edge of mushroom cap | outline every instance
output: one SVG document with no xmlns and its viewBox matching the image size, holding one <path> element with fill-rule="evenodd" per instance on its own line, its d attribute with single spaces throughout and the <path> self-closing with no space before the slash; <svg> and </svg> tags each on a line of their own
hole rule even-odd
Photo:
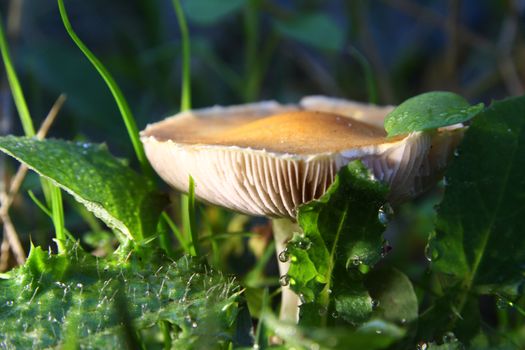
<svg viewBox="0 0 525 350">
<path fill-rule="evenodd" d="M 205 174 L 206 178 L 211 173 L 215 172 L 210 181 L 218 181 L 215 177 L 222 177 L 226 184 L 220 182 L 213 184 L 202 182 L 195 175 L 197 196 L 211 203 L 226 206 L 234 210 L 254 215 L 294 217 L 297 205 L 319 197 L 333 180 L 338 169 L 350 161 L 360 158 L 378 179 L 391 185 L 395 182 L 396 189 L 392 186 L 391 198 L 394 202 L 421 192 L 428 187 L 428 179 L 433 179 L 431 169 L 445 164 L 449 155 L 434 152 L 433 160 L 428 158 L 433 140 L 429 135 L 422 133 L 413 133 L 400 140 L 341 151 L 299 155 L 295 154 L 272 152 L 265 150 L 221 145 L 184 144 L 169 140 L 158 140 L 152 135 L 147 135 L 147 130 L 175 118 L 188 117 L 202 117 L 227 114 L 234 115 L 249 114 L 263 116 L 285 111 L 304 108 L 334 113 L 334 109 L 327 110 L 331 101 L 336 101 L 338 109 L 348 105 L 355 109 L 373 108 L 382 112 L 384 117 L 392 107 L 380 107 L 320 96 L 303 98 L 299 105 L 282 105 L 274 101 L 270 101 L 226 107 L 218 106 L 184 112 L 149 126 L 140 134 L 151 163 L 162 178 L 172 186 L 182 191 L 186 191 L 188 187 L 188 175 Z M 290 191 L 294 170 L 297 175 L 297 166 L 291 170 L 292 162 L 324 167 L 325 171 L 319 194 L 314 187 L 313 193 L 305 198 L 304 189 L 300 200 L 297 193 L 290 194 L 279 203 L 279 199 L 274 198 L 276 193 Z M 183 159 L 189 154 L 211 154 L 213 159 L 207 162 L 215 163 L 217 159 L 227 157 L 226 161 L 237 154 L 244 154 L 239 160 L 249 168 L 243 176 L 228 180 L 216 169 L 211 170 L 195 168 L 193 159 Z M 248 177 L 261 176 L 253 173 L 254 159 L 263 159 L 266 163 L 273 159 L 280 172 L 288 172 L 290 184 L 274 184 L 272 190 L 268 184 L 266 189 L 257 188 L 265 185 L 250 185 Z M 444 136 L 437 139 L 443 149 L 448 149 L 449 144 L 458 144 L 462 131 L 448 130 L 458 128 L 453 126 L 439 130 L 452 135 L 456 141 L 449 140 Z M 179 169 L 175 174 L 170 167 L 166 165 L 166 158 L 178 159 Z M 415 159 L 409 155 L 419 147 L 423 153 Z M 322 104 L 303 103 L 309 99 L 321 100 Z M 232 195 L 245 202 L 239 204 L 231 200 Z M 226 195 L 220 193 L 226 185 L 230 192 Z M 399 168 L 410 169 L 408 174 L 398 172 Z M 248 186 L 243 193 L 236 187 Z M 223 164 L 219 162 L 213 166 L 218 169 Z M 350 113 L 339 113 L 351 119 Z"/>
</svg>

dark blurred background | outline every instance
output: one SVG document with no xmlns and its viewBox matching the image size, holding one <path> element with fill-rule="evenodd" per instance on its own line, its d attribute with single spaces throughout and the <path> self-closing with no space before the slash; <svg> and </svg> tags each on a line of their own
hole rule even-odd
<svg viewBox="0 0 525 350">
<path fill-rule="evenodd" d="M 322 94 L 363 101 L 371 100 L 366 81 L 372 79 L 377 86 L 377 103 L 396 104 L 413 95 L 430 90 L 448 90 L 458 92 L 472 102 L 485 102 L 523 93 L 525 81 L 525 0 L 254 0 L 182 0 L 190 27 L 192 46 L 192 70 L 193 104 L 195 108 L 218 104 L 226 105 L 266 99 L 293 102 L 308 94 Z M 66 34 L 55 0 L 1 0 L 0 10 L 12 53 L 36 126 L 40 124 L 59 94 L 66 92 L 68 99 L 49 135 L 67 139 L 85 139 L 95 142 L 106 142 L 113 154 L 130 159 L 135 166 L 132 149 L 119 113 L 108 89 L 98 74 Z M 66 0 L 66 4 L 72 24 L 77 33 L 107 67 L 121 87 L 131 106 L 140 128 L 179 111 L 181 71 L 181 49 L 178 23 L 170 0 Z M 22 134 L 2 68 L 1 134 Z M 25 210 L 19 213 L 19 222 L 38 244 L 39 228 L 51 226 L 48 220 Z M 25 183 L 25 189 L 38 187 L 38 180 L 34 176 Z"/>
</svg>

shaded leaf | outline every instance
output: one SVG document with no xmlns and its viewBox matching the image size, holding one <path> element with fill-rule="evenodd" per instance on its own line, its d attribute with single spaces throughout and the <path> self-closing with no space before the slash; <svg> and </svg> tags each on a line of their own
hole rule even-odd
<svg viewBox="0 0 525 350">
<path fill-rule="evenodd" d="M 405 324 L 403 323 L 414 321 L 418 316 L 418 300 L 411 282 L 405 274 L 398 270 L 393 268 L 386 268 L 371 272 L 367 277 L 366 285 L 371 295 L 375 301 L 375 306 L 374 315 L 379 318 L 387 321 Z"/>
<path fill-rule="evenodd" d="M 275 24 L 278 31 L 285 36 L 289 38 L 317 48 L 331 50 L 341 50 L 344 42 L 344 34 L 339 25 L 331 18 L 323 14 L 311 14 L 309 15 L 303 15 L 292 20 L 286 21 L 276 21 Z"/>
<path fill-rule="evenodd" d="M 182 2 L 185 13 L 189 20 L 202 25 L 210 25 L 215 23 L 241 9 L 247 0 L 191 0 Z"/>
<path fill-rule="evenodd" d="M 263 319 L 268 328 L 285 341 L 289 348 L 291 346 L 301 349 L 369 349 L 369 350 L 386 348 L 395 341 L 403 337 L 404 331 L 396 326 L 382 321 L 376 320 L 368 322 L 356 330 L 350 330 L 346 328 L 331 328 L 303 327 L 296 325 L 279 321 L 272 314 L 265 314 Z"/>
<path fill-rule="evenodd" d="M 478 116 L 469 128 L 454 160 L 446 173 L 447 186 L 444 198 L 439 207 L 435 236 L 430 243 L 429 248 L 434 256 L 432 268 L 453 276 L 461 281 L 468 288 L 478 285 L 489 284 L 507 284 L 523 276 L 523 269 L 525 262 L 525 242 L 522 238 L 522 220 L 525 215 L 525 133 L 525 96 L 495 103 Z"/>
</svg>

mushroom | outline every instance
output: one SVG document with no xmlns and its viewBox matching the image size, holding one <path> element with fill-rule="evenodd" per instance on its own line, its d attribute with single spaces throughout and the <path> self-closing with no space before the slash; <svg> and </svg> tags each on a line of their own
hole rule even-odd
<svg viewBox="0 0 525 350">
<path fill-rule="evenodd" d="M 299 206 L 323 195 L 333 181 L 339 168 L 358 158 L 370 169 L 375 178 L 390 186 L 389 201 L 394 204 L 421 193 L 434 182 L 444 168 L 448 159 L 462 136 L 462 128 L 444 128 L 435 133 L 417 132 L 387 139 L 383 126 L 383 119 L 393 107 L 381 107 L 320 96 L 303 98 L 298 105 L 284 105 L 270 101 L 227 107 L 214 107 L 183 112 L 147 127 L 141 134 L 147 157 L 155 170 L 169 185 L 181 191 L 187 191 L 190 175 L 195 181 L 195 195 L 204 201 L 247 214 L 272 218 L 277 254 L 282 251 L 294 232 L 301 231 L 294 221 Z M 297 320 L 298 299 L 288 287 L 283 287 L 280 318 Z M 288 270 L 288 263 L 279 261 L 279 269 L 283 276 Z"/>
</svg>

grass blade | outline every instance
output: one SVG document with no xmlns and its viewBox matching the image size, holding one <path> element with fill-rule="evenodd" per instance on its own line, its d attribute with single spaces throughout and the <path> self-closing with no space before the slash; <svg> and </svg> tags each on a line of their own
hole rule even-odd
<svg viewBox="0 0 525 350">
<path fill-rule="evenodd" d="M 32 119 L 28 107 L 11 59 L 7 42 L 3 27 L 3 23 L 0 17 L 0 49 L 10 87 L 14 101 L 20 117 L 25 135 L 31 137 L 35 135 L 35 131 Z"/>
<path fill-rule="evenodd" d="M 31 116 L 18 78 L 11 59 L 7 42 L 3 28 L 3 24 L 0 18 L 0 50 L 7 74 L 10 87 L 15 104 L 26 136 L 31 137 L 35 136 L 35 131 L 33 121 Z M 51 183 L 45 179 L 41 178 L 41 186 L 48 202 L 52 209 L 52 215 L 59 252 L 64 252 L 65 248 L 63 244 L 65 240 L 64 225 L 64 219 L 63 206 L 61 194 L 59 189 Z"/>
<path fill-rule="evenodd" d="M 172 0 L 173 6 L 175 10 L 178 21 L 181 34 L 182 46 L 182 82 L 181 105 L 181 111 L 185 111 L 191 109 L 191 58 L 190 43 L 189 32 L 187 24 L 182 7 L 179 0 Z"/>
<path fill-rule="evenodd" d="M 195 186 L 193 178 L 190 175 L 189 182 L 189 186 L 187 198 L 187 209 L 186 213 L 189 230 L 189 236 L 191 240 L 190 254 L 194 256 L 200 256 L 200 249 L 197 230 L 196 226 L 195 215 Z"/>
<path fill-rule="evenodd" d="M 81 40 L 74 31 L 67 15 L 63 0 L 58 0 L 59 11 L 65 28 L 68 34 L 82 52 L 99 73 L 107 85 L 113 96 L 116 102 L 126 127 L 135 152 L 143 172 L 148 175 L 152 176 L 152 171 L 139 138 L 138 128 L 137 127 L 130 108 L 121 90 L 109 72 L 99 59 L 95 56 Z"/>
</svg>

